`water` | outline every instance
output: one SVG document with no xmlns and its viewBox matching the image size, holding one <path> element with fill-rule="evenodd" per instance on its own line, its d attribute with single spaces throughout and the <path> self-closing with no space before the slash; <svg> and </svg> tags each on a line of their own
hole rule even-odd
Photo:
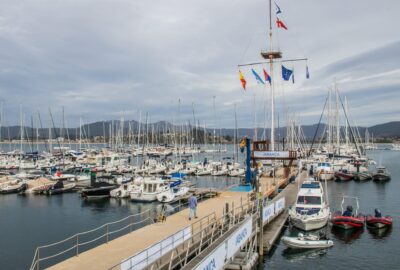
<svg viewBox="0 0 400 270">
<path fill-rule="evenodd" d="M 62 195 L 50 196 L 24 196 L 13 194 L 0 196 L 0 269 L 28 269 L 32 261 L 36 247 L 40 245 L 44 245 L 62 240 L 78 232 L 83 232 L 100 226 L 106 223 L 118 220 L 130 215 L 139 213 L 149 209 L 155 211 L 160 204 L 156 203 L 142 203 L 132 202 L 128 200 L 107 199 L 96 201 L 85 201 L 76 193 L 67 193 Z M 190 180 L 198 187 L 213 187 L 221 189 L 239 183 L 239 178 L 213 177 L 209 176 L 200 178 L 192 177 Z"/>
<path fill-rule="evenodd" d="M 400 151 L 383 151 L 375 150 L 369 152 L 368 155 L 375 160 L 388 168 L 392 176 L 392 180 L 386 183 L 376 183 L 372 181 L 364 182 L 359 182 L 351 181 L 346 183 L 336 182 L 328 182 L 328 193 L 331 206 L 331 210 L 340 210 L 341 198 L 341 194 L 358 197 L 360 205 L 360 212 L 366 214 L 372 214 L 375 208 L 379 208 L 383 213 L 393 216 L 394 220 L 394 224 L 392 229 L 388 231 L 371 231 L 367 229 L 346 232 L 342 230 L 336 230 L 329 227 L 323 229 L 334 242 L 335 245 L 331 248 L 326 250 L 291 252 L 281 243 L 278 243 L 272 254 L 265 259 L 264 269 L 380 269 L 400 269 L 400 247 L 399 243 L 400 237 L 400 170 L 399 162 L 400 158 Z M 298 231 L 294 228 L 288 228 L 283 235 L 297 235 Z"/>
<path fill-rule="evenodd" d="M 335 247 L 322 251 L 312 251 L 296 253 L 288 252 L 282 244 L 278 243 L 276 248 L 270 257 L 265 258 L 264 269 L 368 269 L 379 267 L 386 269 L 398 269 L 400 264 L 400 247 L 398 243 L 400 239 L 399 229 L 400 225 L 400 167 L 397 162 L 400 158 L 400 151 L 371 151 L 369 155 L 387 167 L 392 175 L 392 180 L 384 184 L 379 184 L 372 181 L 361 183 L 354 182 L 344 183 L 328 182 L 328 189 L 332 210 L 339 209 L 341 200 L 339 196 L 343 193 L 350 196 L 358 196 L 360 200 L 360 209 L 362 213 L 372 213 L 374 208 L 379 207 L 384 213 L 394 216 L 394 225 L 392 230 L 382 235 L 372 233 L 367 230 L 349 233 L 327 229 L 328 235 L 335 241 Z M 81 199 L 77 193 L 55 196 L 28 196 L 6 195 L 0 196 L 0 269 L 26 269 L 30 266 L 36 246 L 42 245 L 58 241 L 76 233 L 92 229 L 110 221 L 114 221 L 139 212 L 156 207 L 156 203 L 146 204 L 120 200 L 108 199 L 96 202 L 87 202 Z M 190 180 L 200 187 L 212 187 L 223 188 L 238 182 L 238 179 L 232 179 L 225 177 L 194 177 Z M 293 229 L 287 229 L 283 234 L 298 233 Z"/>
</svg>

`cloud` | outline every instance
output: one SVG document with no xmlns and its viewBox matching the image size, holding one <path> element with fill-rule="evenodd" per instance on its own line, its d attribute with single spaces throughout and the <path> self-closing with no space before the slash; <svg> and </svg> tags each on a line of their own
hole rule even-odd
<svg viewBox="0 0 400 270">
<path fill-rule="evenodd" d="M 270 119 L 270 88 L 256 85 L 250 73 L 244 72 L 249 82 L 247 92 L 242 90 L 238 79 L 237 64 L 260 60 L 259 52 L 267 46 L 267 2 L 259 0 L 244 1 L 194 1 L 174 0 L 170 1 L 88 0 L 55 1 L 43 0 L 34 2 L 5 0 L 0 3 L 0 98 L 4 104 L 4 119 L 13 124 L 19 123 L 19 104 L 28 117 L 40 110 L 43 119 L 48 119 L 48 106 L 52 109 L 57 123 L 61 117 L 61 111 L 64 106 L 69 125 L 76 126 L 82 116 L 85 122 L 120 118 L 135 119 L 147 112 L 153 121 L 163 120 L 181 122 L 192 120 L 194 107 L 195 118 L 211 126 L 234 126 L 234 104 L 236 104 L 239 126 L 250 127 L 254 124 L 254 110 L 260 126 Z M 312 123 L 317 121 L 329 85 L 336 79 L 343 94 L 354 104 L 354 116 L 360 116 L 360 122 L 371 124 L 393 119 L 394 108 L 385 105 L 388 99 L 393 103 L 400 100 L 395 93 L 399 76 L 399 30 L 394 27 L 382 27 L 382 17 L 388 26 L 399 24 L 396 7 L 400 4 L 393 0 L 384 5 L 376 5 L 371 1 L 352 1 L 352 3 L 304 1 L 299 5 L 287 0 L 281 0 L 282 18 L 289 27 L 288 32 L 274 32 L 275 46 L 280 47 L 286 58 L 308 57 L 312 80 L 304 80 L 304 64 L 295 64 L 296 85 L 277 83 L 276 102 L 282 125 L 287 111 L 296 112 L 303 123 Z M 380 103 L 374 110 L 363 112 L 372 101 Z M 214 96 L 216 105 L 215 112 L 213 106 Z"/>
</svg>

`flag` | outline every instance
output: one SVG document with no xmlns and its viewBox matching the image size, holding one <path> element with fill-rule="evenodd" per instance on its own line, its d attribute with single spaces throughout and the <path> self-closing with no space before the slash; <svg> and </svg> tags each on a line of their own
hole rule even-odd
<svg viewBox="0 0 400 270">
<path fill-rule="evenodd" d="M 277 15 L 281 13 L 282 13 L 280 8 L 275 1 L 276 11 L 276 15 Z"/>
<path fill-rule="evenodd" d="M 288 81 L 293 72 L 294 71 L 286 68 L 282 65 L 282 76 L 285 81 Z"/>
<path fill-rule="evenodd" d="M 241 71 L 239 69 L 239 74 L 240 80 L 242 84 L 243 89 L 246 90 L 246 83 L 247 83 Z"/>
<path fill-rule="evenodd" d="M 271 77 L 270 76 L 264 68 L 263 70 L 265 81 L 268 81 L 271 85 Z"/>
<path fill-rule="evenodd" d="M 252 73 L 253 73 L 258 83 L 265 84 L 261 77 L 258 75 L 254 69 L 252 69 Z"/>
<path fill-rule="evenodd" d="M 308 66 L 307 64 L 306 69 L 306 79 L 309 79 L 310 77 Z"/>
<path fill-rule="evenodd" d="M 284 23 L 278 18 L 277 17 L 276 23 L 278 28 L 284 28 L 285 30 L 289 30 L 288 29 Z"/>
</svg>

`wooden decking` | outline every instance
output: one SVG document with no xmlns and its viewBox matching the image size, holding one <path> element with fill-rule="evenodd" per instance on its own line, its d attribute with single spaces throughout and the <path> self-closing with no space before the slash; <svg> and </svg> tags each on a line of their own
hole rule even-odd
<svg viewBox="0 0 400 270">
<path fill-rule="evenodd" d="M 69 269 L 107 269 L 119 263 L 123 260 L 141 251 L 180 230 L 188 226 L 197 220 L 188 221 L 188 211 L 187 209 L 172 215 L 167 218 L 166 222 L 153 224 L 139 229 L 121 237 L 80 254 L 79 255 L 68 259 L 49 268 L 50 269 L 64 270 Z M 199 219 L 215 212 L 218 219 L 222 214 L 223 208 L 227 202 L 230 204 L 234 203 L 235 207 L 239 206 L 242 198 L 243 203 L 247 202 L 248 198 L 247 193 L 239 192 L 231 192 L 227 191 L 221 193 L 218 197 L 212 198 L 199 203 L 197 211 Z"/>
<path fill-rule="evenodd" d="M 285 197 L 286 209 L 277 217 L 271 222 L 264 227 L 264 233 L 263 237 L 264 241 L 264 247 L 269 251 L 273 246 L 275 242 L 279 236 L 282 229 L 288 217 L 288 209 L 287 211 L 288 206 L 293 205 L 296 200 L 299 187 L 306 177 L 308 173 L 304 172 L 299 175 L 299 176 L 294 183 L 290 184 L 281 192 L 277 195 L 276 199 L 283 197 Z"/>
<path fill-rule="evenodd" d="M 75 256 L 48 268 L 56 270 L 79 269 L 108 269 L 135 254 L 145 249 L 178 231 L 192 224 L 197 220 L 188 221 L 188 208 L 168 217 L 166 222 L 153 224 L 139 229 L 109 242 Z M 218 196 L 199 203 L 197 211 L 199 219 L 205 217 L 211 213 L 215 213 L 217 219 L 222 216 L 224 207 L 228 203 L 232 208 L 232 204 L 236 207 L 240 206 L 241 202 L 245 204 L 249 199 L 249 194 L 242 192 L 235 192 L 225 191 Z M 260 178 L 261 190 L 265 196 L 271 197 L 276 194 L 277 188 L 285 186 L 288 182 L 288 178 L 282 178 L 283 171 L 278 171 L 275 178 L 264 176 Z M 273 245 L 268 243 L 273 243 L 277 237 L 283 225 L 287 218 L 287 211 L 285 211 L 272 222 L 266 226 L 264 240 L 267 242 L 267 247 Z M 297 183 L 287 186 L 277 197 L 286 196 L 286 206 L 293 203 L 296 197 L 297 191 Z M 304 175 L 299 179 L 303 181 Z"/>
</svg>

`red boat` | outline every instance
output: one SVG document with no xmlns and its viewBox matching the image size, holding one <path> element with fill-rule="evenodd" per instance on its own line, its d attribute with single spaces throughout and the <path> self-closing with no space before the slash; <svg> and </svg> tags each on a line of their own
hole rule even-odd
<svg viewBox="0 0 400 270">
<path fill-rule="evenodd" d="M 366 217 L 366 220 L 367 226 L 371 227 L 380 228 L 388 227 L 392 226 L 393 218 L 389 216 L 381 217 L 377 217 L 370 215 Z"/>
<path fill-rule="evenodd" d="M 365 223 L 365 216 L 361 215 L 351 216 L 343 216 L 341 212 L 337 212 L 335 213 L 334 213 L 331 219 L 333 226 L 339 227 L 344 229 L 363 228 Z"/>
<path fill-rule="evenodd" d="M 343 171 L 339 171 L 335 173 L 336 179 L 342 181 L 349 181 L 353 179 L 354 177 L 354 175 L 353 174 L 348 172 L 344 170 Z"/>
</svg>

